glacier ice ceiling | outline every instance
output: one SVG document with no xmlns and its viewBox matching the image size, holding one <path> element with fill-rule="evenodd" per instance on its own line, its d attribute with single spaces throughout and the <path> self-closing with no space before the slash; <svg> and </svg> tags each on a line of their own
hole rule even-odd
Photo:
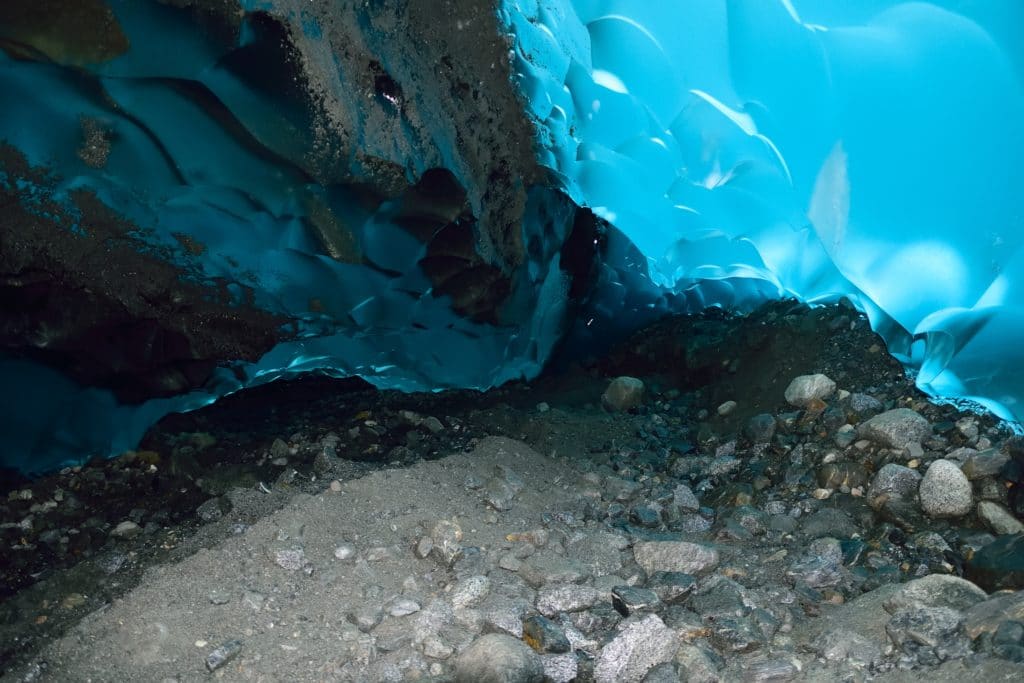
<svg viewBox="0 0 1024 683">
<path fill-rule="evenodd" d="M 133 446 L 148 426 L 167 412 L 192 409 L 248 386 L 312 371 L 365 378 L 378 386 L 414 390 L 488 386 L 538 373 L 560 344 L 588 344 L 664 315 L 716 306 L 745 311 L 768 299 L 791 296 L 813 303 L 847 297 L 860 307 L 925 390 L 939 396 L 976 399 L 1009 420 L 1024 416 L 1024 254 L 1024 5 L 1016 0 L 705 0 L 444 0 L 408 3 L 314 0 L 8 0 L 0 6 L 0 222 L 0 431 L 7 440 L 2 462 L 30 472 Z"/>
</svg>

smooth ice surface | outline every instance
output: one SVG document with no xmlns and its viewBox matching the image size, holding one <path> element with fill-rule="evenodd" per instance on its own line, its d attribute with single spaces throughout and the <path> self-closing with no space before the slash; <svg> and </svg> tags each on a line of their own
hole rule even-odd
<svg viewBox="0 0 1024 683">
<path fill-rule="evenodd" d="M 710 305 L 741 306 L 753 296 L 793 296 L 813 303 L 845 295 L 862 307 L 898 357 L 918 372 L 919 386 L 939 396 L 976 399 L 1009 419 L 1024 416 L 1024 349 L 1017 341 L 1024 328 L 1024 170 L 1024 5 L 1016 0 L 901 2 L 890 0 L 709 0 L 702 2 L 638 2 L 631 0 L 508 0 L 503 17 L 516 37 L 517 79 L 541 128 L 544 160 L 574 198 L 611 222 L 642 252 L 652 284 Z"/>
</svg>

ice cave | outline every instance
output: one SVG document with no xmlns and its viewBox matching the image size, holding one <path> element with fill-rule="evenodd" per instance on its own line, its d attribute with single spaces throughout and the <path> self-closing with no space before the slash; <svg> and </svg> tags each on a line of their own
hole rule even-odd
<svg viewBox="0 0 1024 683">
<path fill-rule="evenodd" d="M 0 681 L 293 681 L 297 683 L 616 683 L 1024 681 L 1024 0 L 0 0 Z"/>
<path fill-rule="evenodd" d="M 937 397 L 971 400 L 1010 421 L 1024 417 L 1024 291 L 1024 5 L 1016 0 L 710 0 L 702 2 L 619 0 L 444 0 L 411 3 L 278 0 L 7 0 L 0 9 L 0 190 L 3 194 L 0 240 L 0 430 L 5 464 L 30 472 L 130 448 L 156 419 L 271 380 L 314 372 L 363 378 L 380 387 L 414 390 L 490 386 L 537 375 L 558 347 L 597 344 L 665 314 L 714 307 L 743 311 L 779 297 L 817 303 L 846 298 L 863 311 L 922 389 Z"/>
</svg>

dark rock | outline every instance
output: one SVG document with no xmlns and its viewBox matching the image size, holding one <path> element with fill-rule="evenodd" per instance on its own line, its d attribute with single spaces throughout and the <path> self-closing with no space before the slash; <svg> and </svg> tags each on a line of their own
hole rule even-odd
<svg viewBox="0 0 1024 683">
<path fill-rule="evenodd" d="M 660 511 L 651 505 L 637 505 L 631 508 L 629 517 L 631 522 L 645 528 L 658 528 L 661 524 L 661 515 Z"/>
<path fill-rule="evenodd" d="M 892 497 L 903 498 L 916 496 L 922 476 L 917 471 L 898 464 L 888 463 L 878 470 L 872 482 L 868 492 L 868 497 L 870 501 L 885 495 Z"/>
<path fill-rule="evenodd" d="M 829 463 L 820 467 L 817 472 L 817 479 L 819 486 L 826 488 L 837 489 L 843 486 L 850 488 L 861 487 L 867 483 L 867 472 L 863 466 L 856 463 L 843 462 L 841 463 Z"/>
<path fill-rule="evenodd" d="M 549 619 L 539 615 L 534 615 L 523 621 L 523 640 L 538 653 L 547 653 L 556 654 L 565 653 L 571 651 L 571 645 L 562 628 Z"/>
<path fill-rule="evenodd" d="M 624 376 L 613 379 L 601 398 L 602 405 L 608 410 L 622 412 L 631 410 L 637 407 L 642 403 L 645 390 L 644 383 L 637 378 Z"/>
<path fill-rule="evenodd" d="M 648 578 L 647 587 L 654 591 L 659 599 L 664 603 L 671 604 L 683 601 L 692 591 L 696 584 L 696 580 L 693 576 L 680 572 L 657 572 Z"/>
<path fill-rule="evenodd" d="M 240 640 L 231 640 L 226 642 L 208 654 L 205 663 L 208 670 L 212 672 L 222 667 L 238 655 L 241 651 L 243 644 Z"/>
<path fill-rule="evenodd" d="M 862 438 L 870 440 L 879 445 L 898 450 L 905 448 L 910 443 L 919 443 L 931 434 L 931 426 L 929 422 L 915 411 L 905 408 L 899 408 L 876 415 L 860 425 L 858 429 L 858 435 Z"/>
<path fill-rule="evenodd" d="M 708 621 L 711 628 L 710 642 L 719 650 L 725 653 L 746 653 L 761 648 L 764 643 L 763 633 L 749 618 L 741 617 L 718 617 Z"/>
<path fill-rule="evenodd" d="M 803 518 L 800 524 L 801 534 L 808 539 L 813 539 L 823 537 L 848 538 L 860 532 L 859 528 L 846 512 L 833 508 L 824 508 Z"/>
<path fill-rule="evenodd" d="M 965 631 L 970 638 L 976 639 L 986 633 L 993 634 L 1001 623 L 1008 620 L 1024 621 L 1024 590 L 1009 594 L 999 593 L 985 601 L 977 604 L 966 611 Z"/>
<path fill-rule="evenodd" d="M 1007 588 L 1012 589 L 1024 588 L 1024 534 L 1003 535 L 974 554 L 967 562 L 965 568 L 965 576 L 986 590 L 991 591 Z"/>
<path fill-rule="evenodd" d="M 653 590 L 627 585 L 613 587 L 611 594 L 613 607 L 624 616 L 629 616 L 635 612 L 655 610 L 661 603 L 658 596 Z"/>
</svg>

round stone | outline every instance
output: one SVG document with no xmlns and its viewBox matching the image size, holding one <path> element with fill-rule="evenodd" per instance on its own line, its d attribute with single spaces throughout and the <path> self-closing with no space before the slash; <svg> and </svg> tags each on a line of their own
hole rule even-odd
<svg viewBox="0 0 1024 683">
<path fill-rule="evenodd" d="M 816 400 L 822 400 L 832 395 L 836 389 L 836 383 L 824 374 L 813 374 L 795 377 L 785 391 L 784 395 L 787 402 L 796 407 L 805 407 Z"/>
<path fill-rule="evenodd" d="M 921 482 L 919 493 L 922 509 L 930 516 L 934 518 L 960 517 L 971 512 L 973 500 L 971 483 L 957 465 L 947 460 L 937 460 L 931 464 Z"/>
</svg>

